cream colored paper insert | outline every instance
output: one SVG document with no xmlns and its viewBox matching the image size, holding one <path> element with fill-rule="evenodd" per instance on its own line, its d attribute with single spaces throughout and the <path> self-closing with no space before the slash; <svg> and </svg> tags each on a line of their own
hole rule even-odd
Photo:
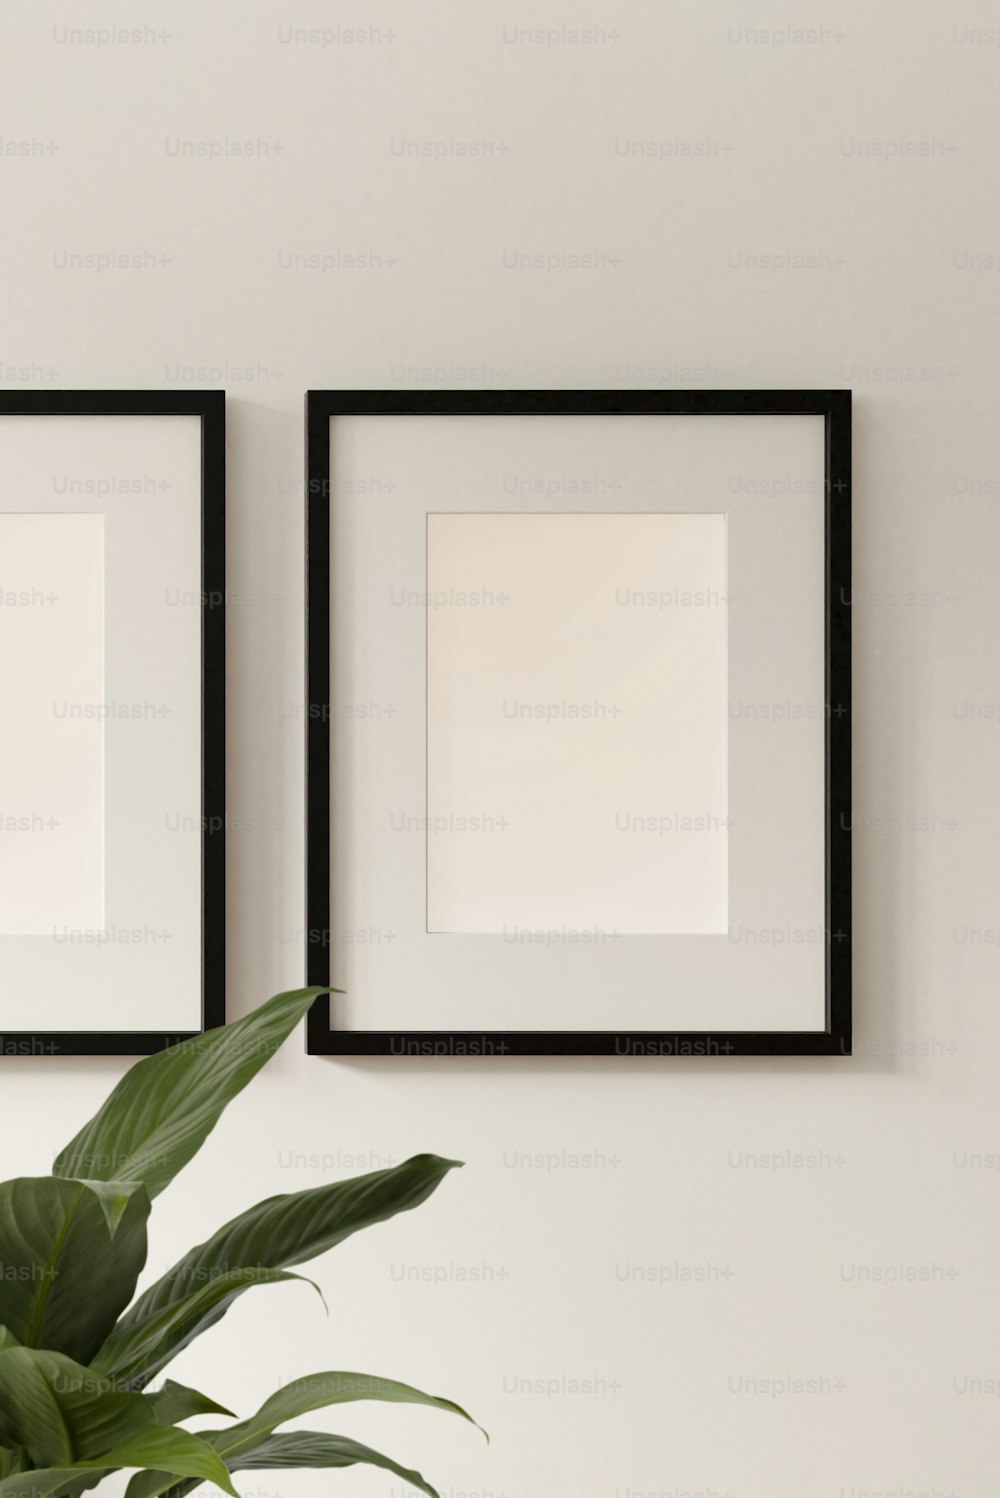
<svg viewBox="0 0 1000 1498">
<path fill-rule="evenodd" d="M 104 923 L 104 518 L 102 514 L 7 513 L 0 515 L 0 934 L 66 937 L 67 931 L 98 931 Z"/>
<path fill-rule="evenodd" d="M 725 934 L 728 925 L 726 516 L 712 513 L 545 514 L 435 513 L 427 516 L 427 853 L 428 931 L 503 934 L 509 940 L 588 941 L 616 934 Z"/>
</svg>

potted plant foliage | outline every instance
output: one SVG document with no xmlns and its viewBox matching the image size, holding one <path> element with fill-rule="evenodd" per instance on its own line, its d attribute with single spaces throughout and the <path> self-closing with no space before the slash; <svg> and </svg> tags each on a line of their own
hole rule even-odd
<svg viewBox="0 0 1000 1498">
<path fill-rule="evenodd" d="M 422 1154 L 390 1169 L 265 1200 L 224 1225 L 133 1301 L 147 1251 L 146 1227 L 152 1201 L 194 1156 L 231 1100 L 243 1090 L 301 1020 L 320 989 L 282 993 L 245 1018 L 137 1062 L 122 1078 L 104 1105 L 57 1157 L 51 1176 L 0 1183 L 0 1498 L 73 1498 L 115 1470 L 135 1469 L 126 1498 L 181 1498 L 206 1480 L 234 1496 L 231 1474 L 239 1469 L 333 1468 L 362 1463 L 385 1469 L 432 1496 L 435 1490 L 418 1473 L 347 1437 L 303 1429 L 278 1429 L 316 1409 L 362 1399 L 426 1405 L 470 1418 L 456 1405 L 393 1380 L 348 1372 L 320 1372 L 287 1384 L 244 1420 L 198 1391 L 160 1377 L 172 1358 L 223 1316 L 236 1297 L 253 1286 L 296 1277 L 287 1272 L 363 1229 L 423 1203 L 458 1162 Z M 231 1423 L 192 1433 L 183 1423 L 198 1414 L 227 1417 Z"/>
</svg>

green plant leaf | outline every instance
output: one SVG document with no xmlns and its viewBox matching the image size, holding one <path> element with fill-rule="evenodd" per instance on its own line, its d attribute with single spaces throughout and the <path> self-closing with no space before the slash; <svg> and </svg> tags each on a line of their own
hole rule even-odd
<svg viewBox="0 0 1000 1498">
<path fill-rule="evenodd" d="M 173 1427 L 154 1423 L 129 1440 L 117 1445 L 102 1455 L 102 1464 L 112 1469 L 133 1468 L 167 1472 L 174 1476 L 194 1478 L 213 1482 L 233 1498 L 238 1498 L 225 1464 L 207 1441 L 201 1436 Z"/>
<path fill-rule="evenodd" d="M 94 1459 L 119 1442 L 129 1439 L 153 1421 L 152 1406 L 143 1395 L 119 1391 L 93 1372 L 61 1354 L 26 1348 L 9 1348 L 0 1353 L 0 1440 L 7 1447 L 24 1446 L 35 1466 L 48 1467 L 69 1466 L 78 1461 Z"/>
<path fill-rule="evenodd" d="M 23 1470 L 27 1464 L 27 1455 L 22 1448 L 0 1448 L 0 1480 Z"/>
<path fill-rule="evenodd" d="M 372 1375 L 340 1371 L 320 1373 L 294 1380 L 280 1389 L 266 1401 L 255 1415 L 223 1431 L 202 1433 L 227 1461 L 253 1449 L 279 1426 L 306 1413 L 329 1406 L 358 1401 L 374 1401 L 423 1405 L 455 1414 L 475 1425 L 468 1413 L 450 1400 L 430 1395 L 406 1384 Z"/>
<path fill-rule="evenodd" d="M 363 1464 L 387 1470 L 432 1498 L 439 1498 L 437 1492 L 418 1471 L 405 1468 L 380 1452 L 349 1438 L 321 1432 L 294 1431 L 272 1436 L 253 1452 L 235 1461 L 233 1470 L 266 1470 L 295 1468 L 332 1468 Z"/>
<path fill-rule="evenodd" d="M 168 1379 L 159 1390 L 146 1393 L 153 1406 L 156 1422 L 166 1425 L 175 1425 L 192 1416 L 204 1414 L 220 1414 L 236 1418 L 232 1411 L 214 1401 L 197 1390 Z"/>
<path fill-rule="evenodd" d="M 310 1284 L 304 1277 L 276 1270 L 257 1268 L 244 1268 L 224 1274 L 149 1317 L 131 1324 L 121 1321 L 92 1361 L 92 1366 L 102 1376 L 130 1383 L 141 1377 L 150 1378 L 172 1355 L 176 1343 L 192 1340 L 206 1324 L 211 1324 L 235 1298 L 253 1285 L 294 1281 Z M 318 1286 L 313 1286 L 322 1299 Z"/>
<path fill-rule="evenodd" d="M 211 1239 L 192 1250 L 134 1303 L 112 1335 L 116 1342 L 190 1294 L 191 1285 L 203 1285 L 237 1269 L 259 1266 L 277 1269 L 299 1264 L 333 1248 L 354 1233 L 421 1205 L 460 1162 L 420 1154 L 395 1167 L 304 1191 L 268 1198 L 222 1227 Z M 156 1361 L 145 1366 L 144 1376 L 149 1379 L 197 1335 L 220 1318 L 228 1306 L 222 1304 L 188 1332 L 178 1329 L 162 1340 Z"/>
<path fill-rule="evenodd" d="M 8 1448 L 0 1446 L 0 1480 L 24 1470 L 27 1463 L 27 1456 L 22 1447 Z M 6 1326 L 0 1325 L 0 1352 L 5 1348 L 19 1345 Z"/>
<path fill-rule="evenodd" d="M 81 1363 L 89 1362 L 132 1297 L 146 1257 L 146 1222 L 151 1205 L 143 1187 L 128 1192 L 115 1232 L 109 1227 L 105 1204 L 88 1184 L 43 1176 L 0 1183 L 0 1321 L 21 1345 L 59 1351 Z"/>
<path fill-rule="evenodd" d="M 10 1348 L 0 1352 L 0 1437 L 8 1447 L 23 1446 L 37 1470 L 63 1472 L 58 1486 L 89 1486 L 106 1472 L 123 1467 L 147 1468 L 180 1476 L 214 1481 L 233 1494 L 228 1472 L 218 1453 L 202 1438 L 155 1421 L 153 1402 L 144 1395 L 121 1391 L 88 1369 L 61 1355 L 27 1348 Z M 17 1474 L 4 1480 L 13 1484 L 18 1477 L 33 1474 Z"/>
<path fill-rule="evenodd" d="M 438 1493 L 418 1471 L 406 1468 L 374 1449 L 348 1438 L 323 1432 L 293 1431 L 272 1436 L 261 1442 L 254 1451 L 232 1459 L 231 1470 L 284 1470 L 300 1468 L 327 1469 L 363 1464 L 389 1471 L 431 1498 L 439 1498 Z M 197 1486 L 196 1481 L 176 1485 L 169 1476 L 153 1473 L 142 1473 L 133 1478 L 126 1491 L 125 1498 L 155 1498 L 167 1492 L 170 1498 L 183 1498 Z M 0 1484 L 0 1498 L 17 1498 L 16 1494 L 6 1494 Z"/>
<path fill-rule="evenodd" d="M 80 1492 L 95 1485 L 115 1470 L 134 1468 L 145 1469 L 165 1487 L 176 1487 L 178 1478 L 188 1479 L 183 1490 L 189 1491 L 205 1481 L 212 1482 L 233 1498 L 239 1498 L 225 1464 L 209 1444 L 196 1435 L 176 1428 L 153 1424 L 144 1431 L 106 1452 L 100 1461 L 78 1462 L 70 1466 L 38 1469 L 13 1475 L 0 1482 L 0 1498 L 51 1498 L 56 1493 Z"/>
<path fill-rule="evenodd" d="M 253 1079 L 326 987 L 281 993 L 243 1020 L 142 1060 L 123 1077 L 105 1104 L 57 1157 L 51 1177 L 0 1184 L 0 1498 L 78 1498 L 117 1469 L 135 1470 L 128 1498 L 181 1497 L 207 1480 L 236 1498 L 229 1471 L 248 1468 L 377 1466 L 437 1498 L 421 1475 L 346 1437 L 306 1431 L 277 1434 L 277 1427 L 310 1410 L 362 1399 L 422 1405 L 471 1419 L 457 1404 L 396 1381 L 331 1371 L 295 1381 L 275 1393 L 252 1418 L 196 1435 L 179 1427 L 191 1415 L 232 1414 L 197 1390 L 169 1381 L 151 1395 L 137 1392 L 180 1350 L 221 1318 L 234 1299 L 252 1285 L 298 1279 L 288 1269 L 332 1248 L 354 1233 L 421 1204 L 459 1162 L 426 1155 L 370 1175 L 271 1198 L 234 1219 L 185 1257 L 126 1311 L 146 1254 L 146 1220 L 152 1200 L 202 1146 L 228 1104 Z"/>
<path fill-rule="evenodd" d="M 55 1494 L 76 1489 L 79 1481 L 84 1478 L 86 1486 L 94 1486 L 109 1474 L 110 1469 L 83 1466 L 36 1469 L 5 1477 L 0 1483 L 0 1498 L 51 1498 Z"/>
<path fill-rule="evenodd" d="M 234 1462 L 234 1470 L 266 1470 L 296 1468 L 331 1468 L 365 1464 L 387 1470 L 432 1498 L 438 1498 L 437 1491 L 415 1470 L 405 1468 L 381 1453 L 352 1439 L 322 1432 L 296 1431 L 272 1436 L 252 1453 Z"/>
<path fill-rule="evenodd" d="M 282 1044 L 324 988 L 308 988 L 281 993 L 238 1022 L 194 1037 L 138 1062 L 123 1076 L 101 1109 L 58 1156 L 52 1169 L 56 1177 L 109 1181 L 142 1181 L 151 1199 L 161 1192 L 199 1149 L 230 1101 L 242 1091 Z"/>
<path fill-rule="evenodd" d="M 272 1445 L 276 1428 L 299 1415 L 324 1407 L 363 1400 L 423 1405 L 457 1415 L 475 1425 L 470 1416 L 454 1402 L 424 1393 L 409 1385 L 371 1375 L 345 1372 L 323 1372 L 293 1381 L 273 1394 L 252 1417 L 228 1428 L 201 1432 L 202 1437 L 211 1444 L 232 1471 L 255 1466 L 295 1466 L 300 1465 L 339 1466 L 380 1458 L 372 1464 L 382 1465 L 433 1494 L 420 1475 L 404 1471 L 389 1459 L 343 1438 L 295 1432 L 288 1436 L 288 1442 L 301 1438 L 321 1442 L 324 1459 L 311 1462 L 271 1460 L 280 1448 Z M 170 1488 L 171 1498 L 181 1498 L 187 1487 L 175 1491 L 172 1481 L 147 1473 L 130 1484 L 126 1498 L 153 1498 Z M 367 1455 L 343 1455 L 348 1448 Z M 331 1459 L 339 1449 L 343 1460 Z"/>
</svg>

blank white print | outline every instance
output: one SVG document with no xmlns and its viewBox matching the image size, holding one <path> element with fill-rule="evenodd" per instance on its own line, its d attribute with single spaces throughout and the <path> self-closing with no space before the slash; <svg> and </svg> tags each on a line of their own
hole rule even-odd
<svg viewBox="0 0 1000 1498">
<path fill-rule="evenodd" d="M 3 513 L 0 517 L 0 916 L 0 934 L 53 936 L 61 926 L 99 930 L 104 924 L 104 514 Z"/>
<path fill-rule="evenodd" d="M 427 923 L 429 932 L 508 934 L 538 929 L 568 933 L 726 934 L 728 923 L 726 516 L 712 513 L 549 514 L 434 513 L 427 516 Z"/>
</svg>

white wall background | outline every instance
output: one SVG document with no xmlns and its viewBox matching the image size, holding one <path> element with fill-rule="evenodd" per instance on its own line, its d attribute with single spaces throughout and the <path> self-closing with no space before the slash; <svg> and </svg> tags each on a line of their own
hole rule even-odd
<svg viewBox="0 0 1000 1498">
<path fill-rule="evenodd" d="M 469 1162 L 422 1211 L 354 1240 L 317 1266 L 332 1317 L 300 1286 L 248 1295 L 177 1372 L 244 1412 L 282 1379 L 332 1366 L 387 1373 L 460 1398 L 492 1429 L 493 1446 L 433 1413 L 363 1409 L 329 1421 L 426 1470 L 449 1496 L 630 1498 L 692 1492 L 739 1498 L 856 1498 L 873 1491 L 983 1498 L 996 1492 L 1000 1305 L 997 1301 L 1000 813 L 1000 453 L 998 11 L 970 0 L 770 7 L 633 0 L 474 5 L 453 0 L 82 5 L 37 1 L 4 7 L 0 28 L 2 379 L 12 387 L 227 386 L 230 399 L 231 1012 L 301 980 L 303 885 L 302 393 L 310 386 L 853 386 L 856 393 L 856 901 L 858 1054 L 852 1061 L 528 1062 L 307 1060 L 296 1041 L 238 1106 L 154 1214 L 151 1271 L 253 1199 L 432 1149 Z M 117 1061 L 0 1062 L 3 1173 L 40 1173 L 122 1070 Z M 392 1481 L 365 1474 L 254 1474 L 242 1491 L 271 1498 L 386 1493 Z M 478 1283 L 401 1283 L 404 1266 L 484 1272 Z M 584 269 L 511 270 L 516 254 L 596 257 Z M 749 1380 L 815 1379 L 814 1392 L 751 1394 Z M 298 268 L 329 263 L 369 254 L 369 270 Z M 89 269 L 107 255 L 138 257 L 137 268 Z M 555 40 L 510 40 L 524 27 L 553 28 Z M 517 1392 L 534 1380 L 556 1380 L 560 1393 Z M 572 26 L 599 28 L 589 43 L 567 39 Z M 101 42 L 109 26 L 139 34 Z"/>
</svg>

